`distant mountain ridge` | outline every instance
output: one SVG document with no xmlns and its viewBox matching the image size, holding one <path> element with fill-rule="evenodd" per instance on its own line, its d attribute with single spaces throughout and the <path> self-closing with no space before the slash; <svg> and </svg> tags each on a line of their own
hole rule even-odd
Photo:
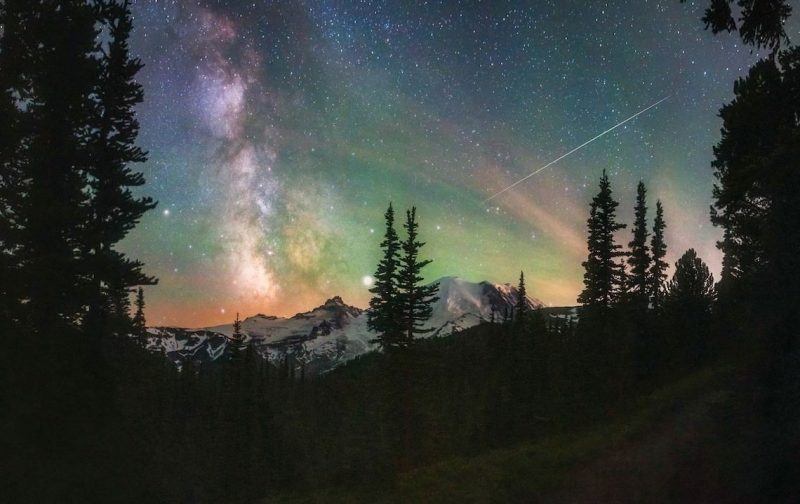
<svg viewBox="0 0 800 504">
<path fill-rule="evenodd" d="M 366 310 L 346 304 L 340 296 L 335 296 L 314 309 L 285 318 L 260 314 L 246 318 L 241 322 L 246 344 L 252 344 L 260 355 L 273 362 L 279 362 L 287 357 L 306 366 L 307 372 L 322 372 L 376 348 L 372 341 L 376 336 L 367 329 Z M 510 284 L 495 284 L 488 282 L 470 282 L 457 277 L 439 278 L 439 300 L 433 305 L 433 313 L 427 325 L 432 331 L 426 337 L 437 336 L 467 328 L 492 319 L 501 321 L 505 313 L 511 313 L 517 301 L 517 288 Z M 228 348 L 233 329 L 232 323 L 198 329 L 190 329 L 171 327 L 148 327 L 147 349 L 162 353 L 177 364 L 190 360 L 206 362 L 220 358 Z M 541 301 L 528 296 L 527 303 L 530 308 L 542 307 Z"/>
</svg>

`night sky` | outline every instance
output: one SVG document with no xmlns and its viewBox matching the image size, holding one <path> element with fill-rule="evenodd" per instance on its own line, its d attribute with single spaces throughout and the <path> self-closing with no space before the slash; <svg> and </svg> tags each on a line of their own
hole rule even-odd
<svg viewBox="0 0 800 504">
<path fill-rule="evenodd" d="M 721 233 L 710 224 L 712 146 L 719 138 L 718 108 L 732 97 L 733 81 L 758 58 L 734 36 L 713 36 L 700 22 L 704 3 L 669 1 L 405 2 L 134 0 L 135 30 L 131 47 L 146 65 L 140 75 L 146 102 L 138 109 L 142 128 L 139 142 L 151 155 L 141 168 L 148 182 L 142 191 L 160 201 L 124 243 L 123 250 L 142 260 L 161 283 L 146 289 L 148 324 L 196 326 L 231 321 L 235 313 L 287 315 L 310 308 L 337 294 L 350 304 L 365 306 L 369 297 L 364 277 L 375 271 L 383 229 L 383 213 L 390 199 L 398 210 L 417 205 L 425 256 L 435 260 L 426 270 L 428 280 L 452 274 L 474 281 L 515 282 L 520 270 L 525 270 L 530 294 L 552 305 L 574 304 L 582 285 L 586 218 L 602 169 L 609 170 L 623 221 L 630 222 L 637 181 L 646 182 L 652 217 L 656 197 L 664 201 L 670 263 L 692 246 L 717 274 L 722 256 L 714 246 Z M 664 102 L 485 204 L 486 198 L 667 95 Z M 795 40 L 800 34 L 795 20 L 787 32 Z"/>
</svg>

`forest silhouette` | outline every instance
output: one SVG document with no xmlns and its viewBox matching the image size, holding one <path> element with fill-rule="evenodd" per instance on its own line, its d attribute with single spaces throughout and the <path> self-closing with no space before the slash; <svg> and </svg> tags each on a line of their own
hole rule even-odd
<svg viewBox="0 0 800 504">
<path fill-rule="evenodd" d="M 146 96 L 136 77 L 143 64 L 128 48 L 133 21 L 128 0 L 7 0 L 0 2 L 0 204 L 0 442 L 3 472 L 2 500 L 9 502 L 433 502 L 642 501 L 651 475 L 667 470 L 671 476 L 652 488 L 662 502 L 796 502 L 800 496 L 800 349 L 798 343 L 800 292 L 800 48 L 791 46 L 783 27 L 792 10 L 785 0 L 738 0 L 736 17 L 729 1 L 711 1 L 702 22 L 715 33 L 736 32 L 742 43 L 770 51 L 734 84 L 734 99 L 719 110 L 723 125 L 712 163 L 715 179 L 710 221 L 722 230 L 723 268 L 718 282 L 693 248 L 683 252 L 668 279 L 665 234 L 672 202 L 656 202 L 651 222 L 645 184 L 639 183 L 631 227 L 619 221 L 612 179 L 603 171 L 587 213 L 587 248 L 578 322 L 528 307 L 524 272 L 520 273 L 515 310 L 449 336 L 423 338 L 438 286 L 423 284 L 425 260 L 416 207 L 408 210 L 399 234 L 390 203 L 367 319 L 379 348 L 322 375 L 307 376 L 301 361 L 268 362 L 244 339 L 238 315 L 223 357 L 215 361 L 174 363 L 145 349 L 144 286 L 157 284 L 141 262 L 116 247 L 157 202 L 134 195 L 148 188 L 138 168 L 148 157 L 139 146 L 135 108 Z M 619 497 L 611 477 L 588 495 L 563 493 L 565 487 L 585 485 L 580 470 L 612 450 L 664 436 L 664 422 L 695 426 L 673 436 L 694 446 L 678 459 L 653 449 L 639 486 Z"/>
</svg>

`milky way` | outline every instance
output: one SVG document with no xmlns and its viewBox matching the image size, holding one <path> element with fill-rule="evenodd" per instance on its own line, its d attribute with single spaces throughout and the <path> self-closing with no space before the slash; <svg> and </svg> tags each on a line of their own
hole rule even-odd
<svg viewBox="0 0 800 504">
<path fill-rule="evenodd" d="M 585 2 L 581 1 L 495 2 L 384 2 L 172 0 L 134 0 L 135 29 L 131 47 L 146 65 L 140 76 L 147 96 L 138 113 L 143 127 L 140 142 L 151 154 L 143 168 L 148 184 L 142 189 L 160 202 L 123 244 L 126 251 L 143 260 L 161 284 L 146 289 L 149 323 L 197 326 L 229 321 L 236 312 L 284 315 L 307 309 L 336 294 L 362 307 L 369 300 L 364 278 L 374 272 L 383 225 L 381 216 L 390 199 L 398 209 L 418 206 L 426 255 L 435 259 L 426 276 L 460 275 L 470 280 L 513 281 L 524 268 L 533 295 L 551 304 L 572 304 L 580 290 L 588 206 L 603 168 L 609 171 L 622 218 L 630 222 L 637 181 L 646 182 L 652 207 L 656 198 L 664 200 L 670 261 L 691 246 L 718 272 L 720 256 L 714 245 L 720 234 L 707 220 L 713 179 L 709 165 L 720 124 L 715 111 L 732 96 L 732 83 L 760 56 L 739 45 L 735 37 L 714 37 L 701 26 L 702 5 L 672 1 Z M 487 198 L 600 132 L 667 94 L 671 99 L 588 145 L 535 177 L 486 202 Z M 800 33 L 795 20 L 787 32 L 795 39 Z"/>
</svg>

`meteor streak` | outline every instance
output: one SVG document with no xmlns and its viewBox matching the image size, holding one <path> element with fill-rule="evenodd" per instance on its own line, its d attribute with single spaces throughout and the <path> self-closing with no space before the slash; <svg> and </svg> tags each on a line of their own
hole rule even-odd
<svg viewBox="0 0 800 504">
<path fill-rule="evenodd" d="M 498 196 L 504 193 L 547 168 L 584 147 L 589 144 L 640 115 L 653 108 L 669 98 L 670 96 L 668 95 L 617 124 L 609 128 L 575 148 L 553 160 L 505 188 L 485 199 L 482 203 L 486 203 Z"/>
</svg>

